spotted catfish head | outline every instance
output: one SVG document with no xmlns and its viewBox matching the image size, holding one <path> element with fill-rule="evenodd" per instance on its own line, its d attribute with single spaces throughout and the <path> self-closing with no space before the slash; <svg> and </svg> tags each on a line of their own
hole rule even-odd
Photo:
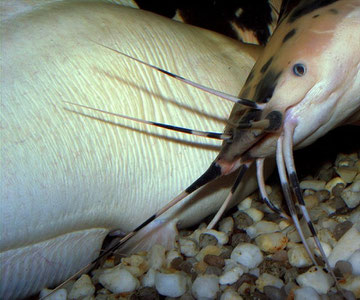
<svg viewBox="0 0 360 300">
<path fill-rule="evenodd" d="M 264 157 L 274 154 L 276 146 L 276 141 L 283 130 L 290 123 L 295 124 L 293 140 L 295 146 L 300 147 L 309 144 L 333 128 L 341 124 L 360 108 L 360 1 L 303 1 L 283 19 L 266 47 L 262 56 L 255 65 L 239 97 L 250 99 L 264 105 L 262 110 L 249 109 L 245 110 L 238 105 L 234 107 L 229 119 L 229 124 L 224 131 L 234 137 L 229 141 L 225 141 L 218 159 L 222 161 L 235 161 L 240 157 Z M 251 129 L 253 124 L 262 124 L 263 128 L 244 130 L 244 124 L 248 124 Z"/>
</svg>

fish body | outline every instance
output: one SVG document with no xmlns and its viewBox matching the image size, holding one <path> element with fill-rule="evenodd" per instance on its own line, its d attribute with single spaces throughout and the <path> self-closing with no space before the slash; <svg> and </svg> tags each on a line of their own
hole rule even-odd
<svg viewBox="0 0 360 300">
<path fill-rule="evenodd" d="M 172 196 L 211 162 L 220 147 L 219 143 L 182 135 L 97 115 L 89 117 L 70 111 L 63 101 L 71 101 L 146 119 L 168 122 L 201 129 L 222 130 L 225 119 L 231 109 L 231 104 L 165 77 L 123 58 L 97 44 L 102 43 L 214 87 L 232 94 L 238 93 L 261 50 L 204 30 L 176 22 L 142 11 L 94 1 L 48 1 L 3 18 L 1 29 L 2 58 L 1 63 L 1 131 L 0 266 L 1 270 L 0 299 L 16 299 L 32 294 L 45 286 L 51 286 L 65 279 L 97 256 L 104 238 L 109 231 L 119 229 L 124 232 L 131 230 L 168 201 Z M 165 216 L 160 222 L 170 221 L 184 226 L 194 224 L 217 209 L 229 186 L 224 179 L 208 187 Z M 242 198 L 256 188 L 256 182 L 252 176 L 238 197 Z M 173 236 L 170 232 L 166 237 L 170 240 Z"/>
</svg>

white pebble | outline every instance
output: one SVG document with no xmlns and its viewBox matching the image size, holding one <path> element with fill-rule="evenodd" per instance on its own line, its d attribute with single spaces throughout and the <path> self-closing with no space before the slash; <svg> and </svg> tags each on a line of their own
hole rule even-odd
<svg viewBox="0 0 360 300">
<path fill-rule="evenodd" d="M 156 270 L 159 270 L 165 263 L 165 254 L 166 250 L 165 250 L 164 246 L 156 244 L 151 249 L 148 254 L 148 260 L 150 267 Z"/>
<path fill-rule="evenodd" d="M 360 275 L 360 249 L 358 250 L 357 250 L 349 257 L 348 262 L 352 265 L 353 275 Z"/>
<path fill-rule="evenodd" d="M 65 289 L 60 289 L 55 292 L 49 296 L 48 295 L 53 291 L 50 289 L 46 289 L 41 290 L 40 294 L 40 298 L 47 296 L 46 300 L 67 300 L 67 290 Z"/>
<path fill-rule="evenodd" d="M 313 237 L 310 237 L 306 239 L 306 240 L 310 248 L 311 249 L 312 249 L 317 256 L 320 257 L 322 256 L 320 251 L 317 246 Z M 328 244 L 324 242 L 320 241 L 320 243 L 325 253 L 326 257 L 330 257 L 329 256 L 332 250 L 332 247 Z"/>
<path fill-rule="evenodd" d="M 288 240 L 288 239 L 284 233 L 280 232 L 274 232 L 272 233 L 262 234 L 255 239 L 256 244 L 258 245 L 261 250 L 265 252 L 274 253 L 285 248 L 287 244 Z"/>
<path fill-rule="evenodd" d="M 326 187 L 325 186 L 326 182 L 322 180 L 304 180 L 300 182 L 300 185 L 301 189 L 309 189 L 317 191 L 322 190 Z"/>
<path fill-rule="evenodd" d="M 341 196 L 344 201 L 349 208 L 353 208 L 360 204 L 360 181 L 355 181 L 355 182 L 341 192 Z"/>
<path fill-rule="evenodd" d="M 218 291 L 219 291 L 219 280 L 217 276 L 213 275 L 201 275 L 197 277 L 193 283 L 192 288 L 192 292 L 193 296 L 197 299 L 205 298 L 210 299 L 215 299 Z"/>
<path fill-rule="evenodd" d="M 303 245 L 299 245 L 295 247 L 290 249 L 288 252 L 288 257 L 290 265 L 294 266 L 295 267 L 302 267 L 311 266 L 312 264 L 312 262 L 304 246 Z"/>
<path fill-rule="evenodd" d="M 219 277 L 219 283 L 222 285 L 230 285 L 236 282 L 244 272 L 244 270 L 239 266 L 233 266 L 230 268 L 226 268 L 225 272 Z"/>
<path fill-rule="evenodd" d="M 91 296 L 93 295 L 95 291 L 95 287 L 92 282 L 90 277 L 88 275 L 84 274 L 75 282 L 68 296 L 70 300 L 71 299 L 76 299 L 83 298 L 87 296 Z"/>
<path fill-rule="evenodd" d="M 244 211 L 250 208 L 252 203 L 252 198 L 250 197 L 248 197 L 246 198 L 242 201 L 239 203 L 237 207 L 239 211 Z"/>
<path fill-rule="evenodd" d="M 185 238 L 180 238 L 179 240 L 180 250 L 182 254 L 188 257 L 192 257 L 196 255 L 199 251 L 198 247 L 196 242 L 191 239 Z"/>
<path fill-rule="evenodd" d="M 247 215 L 251 217 L 254 222 L 258 222 L 263 218 L 264 214 L 263 212 L 255 208 L 250 208 L 244 211 Z"/>
<path fill-rule="evenodd" d="M 342 287 L 344 289 L 352 292 L 356 298 L 357 299 L 359 299 L 360 297 L 360 276 L 356 276 L 352 275 L 340 281 L 340 287 Z"/>
<path fill-rule="evenodd" d="M 321 300 L 321 298 L 317 292 L 316 291 L 316 290 L 311 287 L 301 287 L 303 288 L 296 289 L 294 292 L 294 300 Z"/>
<path fill-rule="evenodd" d="M 219 230 L 227 234 L 227 235 L 231 233 L 233 231 L 234 227 L 234 221 L 232 217 L 225 217 L 219 224 Z"/>
<path fill-rule="evenodd" d="M 352 228 L 347 231 L 340 239 L 333 249 L 328 259 L 331 266 L 332 267 L 334 267 L 337 261 L 342 260 L 348 260 L 351 255 L 357 250 L 360 249 L 360 233 L 356 227 L 357 226 L 352 226 Z"/>
<path fill-rule="evenodd" d="M 340 177 L 336 177 L 332 179 L 325 185 L 325 189 L 329 191 L 331 193 L 333 188 L 338 184 L 340 184 L 344 186 L 346 186 L 346 184 L 342 178 Z"/>
<path fill-rule="evenodd" d="M 212 229 L 207 229 L 202 233 L 210 235 L 216 238 L 217 242 L 221 245 L 223 245 L 227 243 L 229 239 L 227 234 L 226 234 L 223 232 Z"/>
<path fill-rule="evenodd" d="M 118 293 L 131 292 L 135 290 L 139 285 L 139 281 L 127 270 L 116 267 L 111 269 L 105 270 L 99 277 L 99 282 L 107 289 L 114 293 Z"/>
<path fill-rule="evenodd" d="M 270 233 L 275 232 L 280 230 L 280 229 L 279 225 L 274 222 L 266 221 L 262 220 L 246 228 L 246 231 L 248 235 L 252 238 L 254 238 L 259 235 L 265 233 Z"/>
<path fill-rule="evenodd" d="M 319 294 L 326 294 L 334 283 L 334 281 L 332 277 L 321 269 L 319 267 L 313 266 L 306 272 L 298 276 L 297 276 L 296 280 L 301 287 L 305 287 L 306 286 L 314 288 Z"/>
<path fill-rule="evenodd" d="M 222 294 L 220 298 L 220 300 L 243 300 L 243 299 L 235 290 L 231 288 L 227 288 Z"/>
<path fill-rule="evenodd" d="M 151 268 L 150 268 L 146 274 L 142 277 L 141 282 L 144 287 L 154 287 L 155 285 L 155 278 L 157 271 Z"/>
<path fill-rule="evenodd" d="M 265 286 L 274 286 L 280 289 L 280 288 L 284 286 L 284 282 L 280 279 L 270 274 L 266 273 L 262 273 L 256 281 L 256 286 L 259 291 L 263 292 L 263 290 Z"/>
<path fill-rule="evenodd" d="M 263 260 L 263 255 L 259 248 L 255 245 L 248 243 L 240 243 L 240 244 L 236 246 L 233 250 L 231 254 L 231 259 L 251 269 L 257 267 Z"/>
<path fill-rule="evenodd" d="M 187 283 L 186 277 L 184 274 L 180 272 L 172 273 L 166 274 L 168 273 L 163 273 L 157 272 L 155 278 L 155 286 L 159 294 L 170 297 L 179 297 L 183 295 L 186 291 L 186 281 Z"/>
</svg>

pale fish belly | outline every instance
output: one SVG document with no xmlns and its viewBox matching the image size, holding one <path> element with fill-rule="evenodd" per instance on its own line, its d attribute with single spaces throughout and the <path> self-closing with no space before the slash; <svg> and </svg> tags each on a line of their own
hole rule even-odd
<svg viewBox="0 0 360 300">
<path fill-rule="evenodd" d="M 258 49 L 253 46 L 246 46 L 217 34 L 169 20 L 146 12 L 104 3 L 70 1 L 43 5 L 4 18 L 1 28 L 2 59 L 1 94 L 1 193 L 0 208 L 1 236 L 0 249 L 1 268 L 0 299 L 20 298 L 33 293 L 45 286 L 51 286 L 66 278 L 97 256 L 103 239 L 110 230 L 119 229 L 125 232 L 131 230 L 165 204 L 203 171 L 215 157 L 220 147 L 218 142 L 160 130 L 98 114 L 92 118 L 69 111 L 62 101 L 69 101 L 140 118 L 205 130 L 222 131 L 232 104 L 163 76 L 95 44 L 99 43 L 119 50 L 211 87 L 234 95 L 238 94 L 257 57 Z M 194 224 L 217 209 L 221 204 L 229 188 L 225 178 L 193 195 L 183 204 L 177 207 L 164 217 L 183 226 Z M 241 199 L 256 188 L 255 178 L 250 174 L 237 199 Z"/>
</svg>

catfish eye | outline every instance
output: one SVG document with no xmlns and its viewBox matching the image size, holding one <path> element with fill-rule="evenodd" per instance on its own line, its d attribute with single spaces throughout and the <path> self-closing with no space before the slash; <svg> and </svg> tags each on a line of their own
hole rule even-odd
<svg viewBox="0 0 360 300">
<path fill-rule="evenodd" d="M 293 66 L 293 73 L 297 76 L 301 77 L 305 75 L 307 70 L 306 71 L 306 67 L 305 65 L 301 63 L 298 63 Z"/>
</svg>

